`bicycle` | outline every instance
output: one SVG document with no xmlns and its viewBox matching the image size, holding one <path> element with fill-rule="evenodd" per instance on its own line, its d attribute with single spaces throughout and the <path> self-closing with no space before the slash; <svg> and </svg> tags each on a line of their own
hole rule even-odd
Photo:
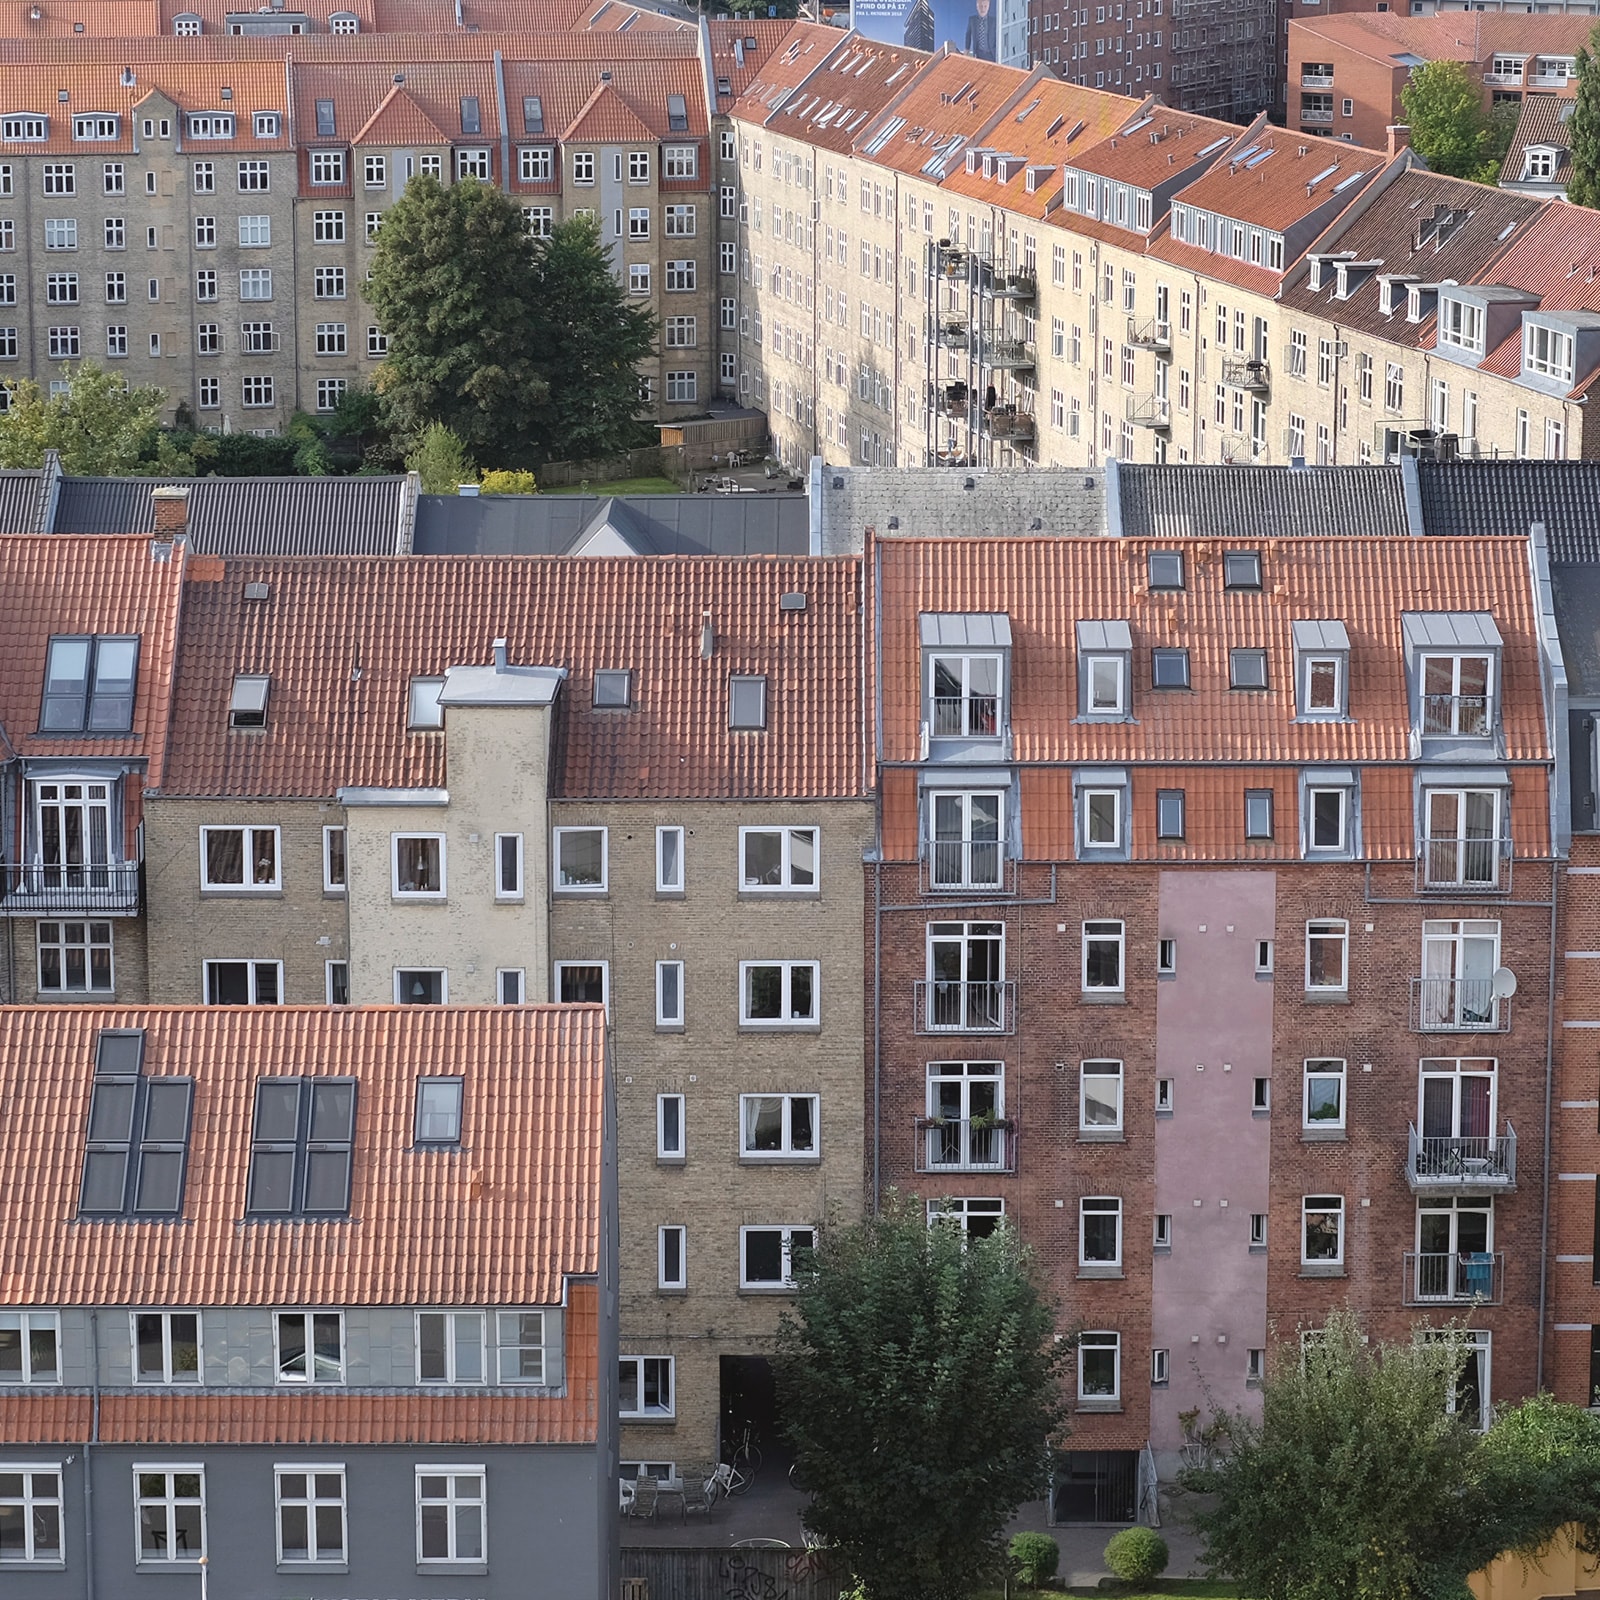
<svg viewBox="0 0 1600 1600">
<path fill-rule="evenodd" d="M 732 1453 L 733 1463 L 739 1463 L 742 1459 L 752 1480 L 760 1468 L 763 1458 L 753 1424 L 746 1422 L 739 1440 Z"/>
<path fill-rule="evenodd" d="M 753 1476 L 745 1472 L 732 1462 L 718 1463 L 705 1485 L 708 1504 L 713 1506 L 719 1497 L 742 1494 L 747 1491 L 753 1481 Z"/>
</svg>

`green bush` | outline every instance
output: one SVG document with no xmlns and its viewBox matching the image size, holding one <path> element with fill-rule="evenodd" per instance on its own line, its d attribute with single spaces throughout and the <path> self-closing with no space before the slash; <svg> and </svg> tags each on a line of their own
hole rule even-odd
<svg viewBox="0 0 1600 1600">
<path fill-rule="evenodd" d="M 1168 1548 L 1164 1540 L 1152 1530 L 1143 1526 L 1134 1526 L 1121 1531 L 1112 1537 L 1104 1550 L 1104 1559 L 1113 1575 L 1124 1582 L 1146 1583 L 1160 1576 L 1166 1569 L 1169 1558 Z"/>
<path fill-rule="evenodd" d="M 1023 1532 L 1013 1537 L 1009 1547 L 1010 1558 L 1021 1582 L 1032 1588 L 1045 1587 L 1057 1573 L 1060 1556 L 1059 1545 L 1053 1537 L 1036 1532 Z"/>
</svg>

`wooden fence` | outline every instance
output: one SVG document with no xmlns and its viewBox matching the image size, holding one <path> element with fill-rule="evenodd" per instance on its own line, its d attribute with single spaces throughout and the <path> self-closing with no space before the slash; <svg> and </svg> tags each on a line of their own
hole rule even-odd
<svg viewBox="0 0 1600 1600">
<path fill-rule="evenodd" d="M 663 474 L 663 452 L 659 446 L 650 446 L 628 452 L 618 457 L 598 462 L 549 462 L 538 468 L 536 475 L 540 487 L 571 487 L 586 481 L 595 486 L 622 478 L 657 476 Z"/>
<path fill-rule="evenodd" d="M 827 1552 L 807 1549 L 763 1549 L 626 1547 L 621 1550 L 622 1600 L 837 1600 L 850 1585 L 850 1577 Z"/>
</svg>

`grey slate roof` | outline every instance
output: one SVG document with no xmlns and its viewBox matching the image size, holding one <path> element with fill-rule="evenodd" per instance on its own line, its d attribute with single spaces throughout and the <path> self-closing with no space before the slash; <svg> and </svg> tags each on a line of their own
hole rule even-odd
<svg viewBox="0 0 1600 1600">
<path fill-rule="evenodd" d="M 1533 521 L 1545 523 L 1552 563 L 1600 562 L 1600 462 L 1495 460 L 1478 462 L 1417 463 L 1424 526 L 1429 534 L 1497 534 L 1526 537 Z"/>
<path fill-rule="evenodd" d="M 1569 564 L 1552 566 L 1551 587 L 1570 697 L 1575 701 L 1600 701 L 1600 565 Z"/>
<path fill-rule="evenodd" d="M 41 530 L 41 501 L 44 493 L 45 475 L 41 469 L 0 469 L 0 533 L 34 533 Z"/>
<path fill-rule="evenodd" d="M 1289 469 L 1274 466 L 1120 465 L 1117 469 L 1122 535 L 1130 537 L 1192 536 L 1227 539 L 1297 536 L 1324 537 L 1353 534 L 1408 534 L 1404 492 L 1398 466 Z"/>
<path fill-rule="evenodd" d="M 803 556 L 809 553 L 809 502 L 805 493 L 777 493 L 618 497 L 583 495 L 483 496 L 419 496 L 413 550 L 418 554 L 563 555 L 595 544 L 596 553 L 625 550 L 644 555 Z"/>
<path fill-rule="evenodd" d="M 51 531 L 65 533 L 153 533 L 155 525 L 151 490 L 162 484 L 188 487 L 189 536 L 197 553 L 226 555 L 401 554 L 405 476 L 308 477 L 215 477 L 184 479 L 62 477 Z"/>
</svg>

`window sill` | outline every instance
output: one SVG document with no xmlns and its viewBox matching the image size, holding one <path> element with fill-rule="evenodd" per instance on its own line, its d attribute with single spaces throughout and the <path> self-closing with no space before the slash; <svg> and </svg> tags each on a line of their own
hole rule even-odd
<svg viewBox="0 0 1600 1600">
<path fill-rule="evenodd" d="M 739 1165 L 752 1167 L 773 1166 L 783 1167 L 820 1165 L 820 1154 L 815 1153 L 799 1154 L 775 1154 L 744 1152 L 739 1155 Z"/>
<path fill-rule="evenodd" d="M 1157 973 L 1158 981 L 1174 981 L 1177 975 L 1175 971 L 1164 970 Z"/>
<path fill-rule="evenodd" d="M 681 901 L 686 898 L 685 891 L 681 889 L 670 890 L 657 887 L 654 895 L 658 901 L 662 900 Z"/>
<path fill-rule="evenodd" d="M 1342 1278 L 1346 1276 L 1346 1269 L 1342 1263 L 1303 1263 L 1298 1274 L 1303 1279 L 1334 1278 Z"/>
<path fill-rule="evenodd" d="M 279 1574 L 290 1575 L 302 1573 L 313 1574 L 344 1574 L 350 1571 L 348 1562 L 303 1562 L 297 1563 L 279 1562 L 274 1570 Z"/>
<path fill-rule="evenodd" d="M 1076 1141 L 1081 1144 L 1104 1143 L 1125 1143 L 1125 1133 L 1121 1129 L 1093 1130 L 1080 1129 Z"/>
<path fill-rule="evenodd" d="M 687 1030 L 684 1023 L 659 1023 L 655 1024 L 655 1032 L 659 1034 L 683 1034 Z"/>
<path fill-rule="evenodd" d="M 796 1286 L 792 1285 L 741 1285 L 738 1291 L 739 1296 L 761 1297 L 792 1296 L 796 1293 Z"/>
<path fill-rule="evenodd" d="M 282 898 L 284 893 L 281 887 L 270 887 L 253 888 L 246 886 L 201 887 L 202 899 L 223 898 L 247 898 L 251 899 Z"/>
<path fill-rule="evenodd" d="M 1270 983 L 1273 981 L 1274 975 L 1271 971 L 1257 971 L 1254 976 L 1257 982 Z"/>
<path fill-rule="evenodd" d="M 773 1033 L 820 1033 L 820 1022 L 764 1022 L 742 1021 L 739 1025 L 739 1032 L 752 1034 Z"/>
<path fill-rule="evenodd" d="M 1079 1413 L 1121 1414 L 1123 1410 L 1119 1400 L 1115 1399 L 1098 1400 L 1088 1399 L 1079 1399 L 1075 1409 Z"/>
<path fill-rule="evenodd" d="M 1089 1005 L 1127 1005 L 1126 993 L 1120 992 L 1111 992 L 1103 993 L 1091 991 L 1082 991 L 1079 998 L 1080 1004 Z"/>
<path fill-rule="evenodd" d="M 1301 1141 L 1307 1143 L 1322 1143 L 1347 1142 L 1348 1134 L 1344 1128 L 1302 1128 Z"/>
<path fill-rule="evenodd" d="M 433 904 L 442 905 L 447 903 L 447 895 L 443 893 L 413 893 L 391 892 L 391 902 L 397 904 Z"/>
<path fill-rule="evenodd" d="M 463 1576 L 486 1575 L 490 1572 L 487 1563 L 478 1562 L 468 1563 L 444 1562 L 418 1562 L 415 1569 L 417 1575 L 422 1576 L 438 1573 L 453 1576 L 458 1575 Z"/>
<path fill-rule="evenodd" d="M 658 1286 L 657 1293 L 660 1298 L 682 1298 L 686 1296 L 688 1291 L 686 1286 L 669 1287 L 663 1286 Z"/>
<path fill-rule="evenodd" d="M 1252 1118 L 1255 1120 L 1266 1120 L 1270 1119 L 1270 1107 L 1256 1106 L 1252 1108 Z"/>
<path fill-rule="evenodd" d="M 0 1572 L 15 1573 L 20 1576 L 26 1576 L 33 1573 L 66 1571 L 66 1561 L 38 1560 L 9 1561 L 0 1562 Z M 146 1570 L 155 1570 L 153 1565 Z"/>
<path fill-rule="evenodd" d="M 658 1154 L 656 1161 L 657 1167 L 676 1167 L 680 1168 L 686 1165 L 686 1155 L 662 1155 Z"/>
<path fill-rule="evenodd" d="M 521 906 L 526 903 L 524 894 L 495 894 L 493 904 L 505 906 Z"/>
<path fill-rule="evenodd" d="M 1080 1263 L 1077 1274 L 1078 1280 L 1121 1280 L 1124 1276 L 1121 1264 L 1099 1263 Z"/>
<path fill-rule="evenodd" d="M 777 886 L 758 888 L 746 886 L 738 889 L 737 898 L 742 902 L 780 899 L 787 900 L 821 900 L 820 888 L 785 888 Z"/>
<path fill-rule="evenodd" d="M 572 886 L 552 887 L 551 892 L 553 899 L 591 899 L 607 897 L 609 890 L 604 886 L 585 888 Z"/>
<path fill-rule="evenodd" d="M 152 1574 L 199 1570 L 200 1556 L 196 1554 L 167 1560 L 163 1559 L 153 1560 L 135 1559 L 135 1571 Z"/>
<path fill-rule="evenodd" d="M 1310 1005 L 1349 1005 L 1351 1001 L 1348 991 L 1323 991 L 1307 989 L 1303 994 L 1304 1003 Z"/>
</svg>

